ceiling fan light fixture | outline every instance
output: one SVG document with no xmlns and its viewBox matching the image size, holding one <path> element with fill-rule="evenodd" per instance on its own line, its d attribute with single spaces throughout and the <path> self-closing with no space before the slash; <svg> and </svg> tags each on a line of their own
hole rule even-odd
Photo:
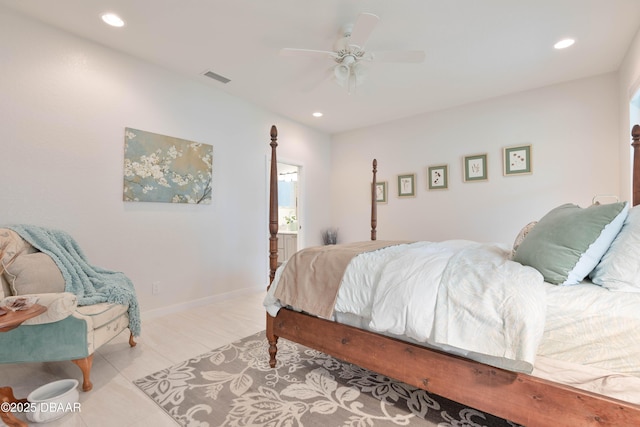
<svg viewBox="0 0 640 427">
<path fill-rule="evenodd" d="M 340 61 L 334 68 L 334 75 L 338 81 L 343 83 L 347 81 L 350 77 L 352 73 L 352 68 L 356 63 L 356 58 L 352 55 L 345 55 Z"/>
<path fill-rule="evenodd" d="M 346 67 L 346 72 L 343 73 L 344 69 L 342 68 L 337 68 L 344 64 L 338 64 L 334 70 L 334 74 L 336 74 L 336 81 L 339 86 L 346 88 L 348 93 L 350 94 L 354 92 L 357 86 L 359 86 L 363 83 L 366 74 L 364 66 L 358 62 L 354 62 L 348 67 Z"/>
<path fill-rule="evenodd" d="M 350 74 L 350 69 L 347 65 L 341 64 L 337 64 L 334 69 L 334 74 L 336 78 L 339 82 L 343 82 L 347 80 L 349 78 Z"/>
</svg>

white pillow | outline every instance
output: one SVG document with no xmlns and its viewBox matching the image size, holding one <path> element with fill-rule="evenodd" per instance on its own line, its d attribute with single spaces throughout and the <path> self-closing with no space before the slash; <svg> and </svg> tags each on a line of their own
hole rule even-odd
<svg viewBox="0 0 640 427">
<path fill-rule="evenodd" d="M 67 292 L 53 293 L 31 294 L 23 295 L 19 297 L 37 297 L 36 303 L 47 307 L 47 311 L 23 322 L 22 325 L 36 325 L 56 322 L 66 318 L 76 310 L 77 306 L 77 296 L 72 293 Z M 10 296 L 0 300 L 0 306 L 5 305 L 8 301 L 18 297 Z"/>
<path fill-rule="evenodd" d="M 625 202 L 625 206 L 615 218 L 610 223 L 606 225 L 597 239 L 580 258 L 580 259 L 574 268 L 569 274 L 566 284 L 577 284 L 590 274 L 590 273 L 597 265 L 619 233 L 628 215 L 628 203 Z"/>
<path fill-rule="evenodd" d="M 640 258 L 637 251 L 640 247 L 640 208 L 636 207 L 630 210 L 628 215 L 620 232 L 607 251 L 600 262 L 590 274 L 593 283 L 615 291 L 636 292 L 640 292 Z"/>
<path fill-rule="evenodd" d="M 47 311 L 33 318 L 27 320 L 21 325 L 36 325 L 56 322 L 66 318 L 76 310 L 77 306 L 77 296 L 72 293 L 66 292 L 59 293 L 53 293 L 31 294 L 38 297 L 37 303 L 47 307 Z"/>
</svg>

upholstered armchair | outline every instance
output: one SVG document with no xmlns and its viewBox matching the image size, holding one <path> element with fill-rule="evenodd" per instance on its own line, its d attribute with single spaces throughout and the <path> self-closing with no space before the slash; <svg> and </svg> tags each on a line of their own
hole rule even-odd
<svg viewBox="0 0 640 427">
<path fill-rule="evenodd" d="M 54 233 L 56 244 L 52 246 L 48 244 L 48 230 L 30 227 L 16 227 L 28 240 L 11 228 L 0 229 L 0 279 L 2 286 L 0 293 L 0 307 L 3 300 L 18 295 L 22 296 L 31 295 L 39 297 L 37 303 L 47 307 L 47 311 L 7 332 L 0 333 L 0 363 L 48 362 L 69 360 L 79 366 L 83 375 L 82 387 L 85 392 L 92 389 L 90 374 L 94 352 L 129 327 L 131 331 L 129 345 L 135 346 L 134 335 L 139 335 L 139 324 L 137 302 L 131 284 L 122 273 L 109 272 L 89 265 L 73 241 L 66 235 L 59 239 L 58 232 Z M 90 292 L 77 283 L 89 282 L 91 286 Z M 123 284 L 127 288 L 125 293 L 117 291 Z"/>
<path fill-rule="evenodd" d="M 25 322 L 16 328 L 0 334 L 0 363 L 52 362 L 69 360 L 79 366 L 83 374 L 82 387 L 85 392 L 92 389 L 90 374 L 94 352 L 119 334 L 128 327 L 129 321 L 126 305 L 103 303 L 78 307 L 76 295 L 66 292 L 61 293 L 33 294 L 29 295 L 38 297 L 38 303 L 48 308 L 46 312 Z M 129 342 L 132 347 L 136 344 L 131 334 Z"/>
</svg>

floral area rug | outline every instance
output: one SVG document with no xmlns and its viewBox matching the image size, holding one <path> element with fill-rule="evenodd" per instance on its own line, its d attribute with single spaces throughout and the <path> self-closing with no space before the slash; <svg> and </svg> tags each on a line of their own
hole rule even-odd
<svg viewBox="0 0 640 427">
<path fill-rule="evenodd" d="M 268 366 L 268 345 L 264 331 L 137 380 L 133 382 L 181 425 L 202 427 L 229 426 L 299 427 L 303 426 L 336 427 L 404 426 L 408 425 L 454 427 L 513 427 L 517 424 L 486 414 L 416 388 L 283 339 L 278 341 L 278 364 L 276 370 Z"/>
</svg>

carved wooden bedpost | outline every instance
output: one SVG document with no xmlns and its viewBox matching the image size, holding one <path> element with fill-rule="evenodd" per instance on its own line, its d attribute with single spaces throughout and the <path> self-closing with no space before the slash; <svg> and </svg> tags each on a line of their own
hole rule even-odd
<svg viewBox="0 0 640 427">
<path fill-rule="evenodd" d="M 637 124 L 633 126 L 631 134 L 632 136 L 632 145 L 634 150 L 633 171 L 633 201 L 633 206 L 640 204 L 640 173 L 638 173 L 640 170 L 640 125 Z"/>
<path fill-rule="evenodd" d="M 271 142 L 270 141 L 271 151 L 270 182 L 269 209 L 269 231 L 270 235 L 269 242 L 269 254 L 270 276 L 268 289 L 273 281 L 277 267 L 278 251 L 278 191 L 277 168 L 277 157 L 276 153 L 277 143 L 277 127 L 273 125 L 270 132 Z M 274 318 L 267 313 L 266 330 L 266 334 L 269 345 L 270 365 L 273 369 L 276 364 L 277 343 L 278 337 L 274 334 L 273 327 Z"/>
<path fill-rule="evenodd" d="M 269 259 L 270 261 L 270 277 L 269 284 L 270 286 L 274 278 L 277 267 L 278 249 L 278 239 L 277 235 L 278 229 L 278 193 L 277 170 L 277 157 L 276 153 L 277 143 L 277 129 L 275 125 L 273 125 L 270 132 L 271 142 L 270 141 L 271 151 L 270 182 L 269 213 L 270 253 Z"/>
<path fill-rule="evenodd" d="M 377 183 L 376 179 L 377 169 L 377 160 L 373 159 L 372 169 L 373 175 L 372 181 L 371 196 L 371 240 L 375 241 L 377 237 L 376 226 L 377 228 Z"/>
</svg>

